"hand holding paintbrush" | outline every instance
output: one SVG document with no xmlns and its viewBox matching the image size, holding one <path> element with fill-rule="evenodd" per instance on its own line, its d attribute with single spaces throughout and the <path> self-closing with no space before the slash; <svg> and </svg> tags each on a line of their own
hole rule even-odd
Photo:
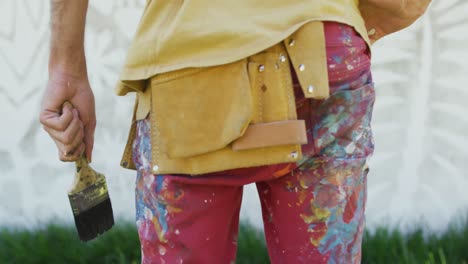
<svg viewBox="0 0 468 264">
<path fill-rule="evenodd" d="M 74 183 L 68 193 L 70 202 L 73 212 L 77 231 L 81 240 L 86 241 L 96 238 L 99 235 L 110 229 L 114 223 L 113 212 L 104 175 L 93 170 L 89 165 L 87 159 L 82 156 L 75 162 L 76 166 L 76 171 Z M 68 101 L 64 105 L 71 105 Z"/>
<path fill-rule="evenodd" d="M 74 183 L 68 193 L 70 202 L 72 209 L 78 234 L 81 240 L 86 241 L 93 239 L 111 228 L 114 223 L 112 208 L 104 175 L 93 170 L 89 165 L 87 160 L 83 155 L 82 151 L 74 149 L 69 156 L 75 153 L 80 155 L 76 161 L 76 171 Z M 77 120 L 78 116 L 72 106 L 69 102 L 65 102 L 60 115 L 64 115 L 65 109 L 73 113 L 73 119 L 67 127 L 70 127 L 73 122 Z M 81 133 L 78 130 L 75 134 L 79 141 L 83 139 L 76 135 Z M 71 138 L 71 142 L 76 141 Z M 67 156 L 67 152 L 63 155 Z"/>
</svg>

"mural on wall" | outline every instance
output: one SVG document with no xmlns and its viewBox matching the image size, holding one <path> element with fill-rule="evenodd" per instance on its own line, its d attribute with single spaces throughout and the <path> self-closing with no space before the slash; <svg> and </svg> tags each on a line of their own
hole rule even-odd
<svg viewBox="0 0 468 264">
<path fill-rule="evenodd" d="M 458 217 L 468 214 L 468 94 L 468 48 L 468 20 L 464 15 L 468 10 L 468 2 L 464 0 L 434 0 L 430 12 L 409 29 L 380 41 L 373 47 L 374 78 L 377 94 L 373 125 L 375 132 L 376 152 L 371 161 L 367 218 L 369 225 L 398 224 L 405 226 L 423 222 L 433 229 L 441 229 Z M 66 192 L 72 181 L 74 171 L 73 165 L 60 163 L 53 143 L 42 130 L 37 120 L 41 97 L 46 84 L 49 29 L 49 1 L 17 0 L 0 0 L 0 121 L 2 125 L 0 141 L 0 225 L 28 226 L 53 220 L 71 221 L 72 217 L 67 198 Z M 97 101 L 98 124 L 93 166 L 106 174 L 116 215 L 121 219 L 132 220 L 134 212 L 133 198 L 134 172 L 120 169 L 119 162 L 126 138 L 134 97 L 114 97 L 113 91 L 126 51 L 144 6 L 144 0 L 98 0 L 90 2 L 86 40 L 89 76 Z M 255 191 L 249 186 L 244 200 L 242 216 L 260 227 L 261 215 Z"/>
<path fill-rule="evenodd" d="M 387 222 L 404 224 L 424 221 L 435 229 L 443 227 L 455 218 L 468 215 L 468 125 L 468 90 L 466 86 L 468 79 L 468 50 L 465 44 L 468 40 L 468 21 L 466 17 L 468 2 L 463 0 L 438 0 L 433 2 L 429 13 L 408 30 L 390 37 L 375 46 L 374 55 L 374 79 L 377 84 L 377 99 L 374 123 L 376 142 L 376 154 L 371 163 L 373 172 L 370 177 L 368 212 L 370 223 L 383 223 Z"/>
</svg>

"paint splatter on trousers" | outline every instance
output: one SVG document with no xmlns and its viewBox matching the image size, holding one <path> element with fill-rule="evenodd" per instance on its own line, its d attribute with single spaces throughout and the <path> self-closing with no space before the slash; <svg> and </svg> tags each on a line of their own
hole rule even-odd
<svg viewBox="0 0 468 264">
<path fill-rule="evenodd" d="M 374 148 L 370 124 L 375 95 L 370 70 L 369 52 L 365 43 L 351 27 L 337 23 L 327 22 L 325 26 L 330 88 L 331 96 L 325 100 L 305 99 L 295 74 L 293 78 L 298 119 L 306 120 L 308 143 L 301 146 L 305 157 L 298 162 L 229 170 L 201 175 L 195 177 L 179 174 L 152 175 L 150 168 L 151 154 L 149 119 L 138 121 L 136 138 L 133 145 L 134 161 L 137 166 L 136 195 L 136 218 L 142 253 L 142 263 L 201 263 L 205 264 L 234 263 L 236 255 L 240 208 L 244 184 L 256 183 L 261 203 L 266 240 L 271 263 L 360 263 L 366 195 L 367 160 Z"/>
</svg>

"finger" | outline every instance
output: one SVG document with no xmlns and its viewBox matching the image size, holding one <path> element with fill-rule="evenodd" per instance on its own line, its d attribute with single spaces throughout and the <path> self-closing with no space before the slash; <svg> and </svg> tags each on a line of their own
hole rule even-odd
<svg viewBox="0 0 468 264">
<path fill-rule="evenodd" d="M 86 146 L 86 151 L 85 149 L 86 158 L 88 159 L 88 163 L 92 161 L 92 154 L 94 142 L 94 136 L 96 124 L 96 122 L 95 121 L 85 125 L 84 130 L 85 135 L 84 136 L 84 142 Z"/>
<path fill-rule="evenodd" d="M 78 134 L 79 130 L 82 130 L 82 126 L 81 122 L 77 116 L 78 115 L 73 113 L 74 117 L 68 127 L 63 131 L 59 131 L 51 129 L 46 129 L 46 130 L 54 140 L 59 142 L 64 145 L 69 145 L 73 143 L 76 139 L 75 138 Z"/>
<path fill-rule="evenodd" d="M 64 150 L 66 149 L 64 145 L 63 144 L 59 142 L 54 140 L 54 142 L 56 145 L 58 152 L 59 159 L 64 161 L 65 160 L 74 153 L 72 152 L 74 151 L 68 151 Z"/>
<path fill-rule="evenodd" d="M 85 144 L 82 142 L 76 149 L 71 152 L 65 153 L 63 151 L 59 151 L 59 159 L 64 162 L 70 162 L 77 161 L 83 154 L 85 150 Z"/>
<path fill-rule="evenodd" d="M 79 147 L 79 152 L 78 150 L 79 157 L 82 157 L 84 155 L 86 148 L 86 144 L 85 146 L 84 141 Z"/>
<path fill-rule="evenodd" d="M 72 121 L 74 116 L 73 115 L 72 110 L 69 106 L 65 106 L 62 111 L 62 114 L 52 110 L 43 110 L 40 116 L 40 121 L 42 125 L 46 128 L 47 128 L 58 131 L 64 131 L 69 125 Z"/>
<path fill-rule="evenodd" d="M 63 136 L 64 143 L 67 145 L 73 144 L 77 139 L 78 136 L 81 142 L 83 139 L 83 134 L 79 134 L 81 130 L 82 132 L 83 130 L 83 125 L 81 121 L 78 116 L 78 113 L 76 109 L 73 109 L 73 115 L 74 117 L 68 128 L 64 131 Z"/>
<path fill-rule="evenodd" d="M 69 158 L 75 161 L 82 157 L 86 147 L 85 146 L 85 145 L 82 141 L 81 144 L 72 152 L 74 153 L 69 154 Z"/>
<path fill-rule="evenodd" d="M 64 145 L 63 148 L 64 153 L 72 153 L 83 143 L 84 145 L 84 140 L 83 142 L 84 136 L 84 131 L 83 129 L 79 129 L 74 137 L 74 141 L 70 144 Z"/>
</svg>

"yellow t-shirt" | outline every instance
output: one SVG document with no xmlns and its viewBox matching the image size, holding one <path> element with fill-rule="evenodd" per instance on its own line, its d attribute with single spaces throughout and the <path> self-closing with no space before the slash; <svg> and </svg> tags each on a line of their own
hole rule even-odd
<svg viewBox="0 0 468 264">
<path fill-rule="evenodd" d="M 210 1 L 206 0 L 148 0 L 145 10 L 134 39 L 130 47 L 117 90 L 117 95 L 124 95 L 129 92 L 141 90 L 146 86 L 141 82 L 155 75 L 185 68 L 221 65 L 242 59 L 274 45 L 287 37 L 306 23 L 315 20 L 340 22 L 353 26 L 369 44 L 365 25 L 358 8 L 359 0 L 241 0 Z"/>
</svg>

